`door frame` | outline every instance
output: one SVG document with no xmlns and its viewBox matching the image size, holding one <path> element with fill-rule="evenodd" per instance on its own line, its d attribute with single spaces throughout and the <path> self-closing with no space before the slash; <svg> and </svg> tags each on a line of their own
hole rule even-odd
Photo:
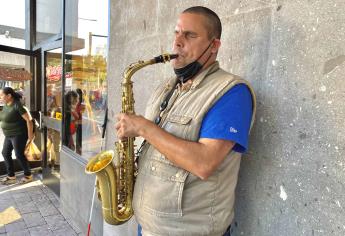
<svg viewBox="0 0 345 236">
<path fill-rule="evenodd" d="M 51 169 L 48 165 L 48 155 L 47 151 L 48 133 L 48 129 L 52 129 L 58 131 L 62 138 L 62 120 L 59 121 L 47 116 L 47 99 L 46 94 L 47 90 L 46 69 L 47 57 L 47 53 L 52 50 L 56 49 L 61 48 L 61 55 L 62 53 L 62 40 L 58 38 L 58 40 L 46 43 L 41 46 L 40 50 L 41 66 L 40 64 L 41 72 L 41 104 L 41 108 L 40 121 L 42 129 L 41 144 L 41 149 L 43 154 L 42 159 L 42 175 L 43 183 L 51 189 L 55 194 L 60 195 L 60 179 L 56 176 L 51 173 Z M 63 82 L 61 78 L 61 87 Z M 63 90 L 61 96 L 63 99 Z M 61 58 L 61 65 L 62 63 L 62 56 Z"/>
</svg>

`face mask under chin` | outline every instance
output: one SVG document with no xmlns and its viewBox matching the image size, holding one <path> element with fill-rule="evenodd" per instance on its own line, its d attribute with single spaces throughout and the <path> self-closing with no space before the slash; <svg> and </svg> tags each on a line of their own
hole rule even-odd
<svg viewBox="0 0 345 236">
<path fill-rule="evenodd" d="M 202 68 L 203 67 L 197 60 L 189 64 L 184 67 L 176 69 L 174 69 L 174 71 L 177 77 L 184 83 L 195 76 Z"/>
</svg>

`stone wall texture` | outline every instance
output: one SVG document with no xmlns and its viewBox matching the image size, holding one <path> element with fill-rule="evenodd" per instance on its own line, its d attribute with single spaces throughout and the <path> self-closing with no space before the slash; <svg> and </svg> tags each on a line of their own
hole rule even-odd
<svg viewBox="0 0 345 236">
<path fill-rule="evenodd" d="M 345 235 L 345 45 L 345 0 L 322 1 L 318 0 L 233 0 L 195 1 L 191 0 L 177 1 L 150 0 L 142 1 L 110 1 L 110 14 L 111 18 L 109 46 L 108 77 L 110 119 L 109 126 L 114 127 L 114 115 L 120 111 L 121 91 L 120 84 L 124 67 L 140 59 L 148 59 L 171 49 L 174 27 L 179 13 L 189 6 L 202 5 L 209 7 L 219 14 L 223 24 L 222 46 L 219 55 L 219 60 L 222 67 L 228 71 L 241 76 L 251 82 L 256 91 L 258 103 L 256 122 L 251 135 L 249 152 L 243 157 L 237 190 L 236 213 L 233 230 L 234 235 L 258 236 L 325 235 Z M 173 73 L 170 65 L 154 65 L 138 71 L 133 78 L 137 113 L 143 114 L 147 100 L 157 85 Z M 104 225 L 104 235 L 135 235 L 135 222 L 119 227 Z M 113 148 L 113 144 L 116 139 L 114 129 L 108 128 L 107 141 L 108 148 Z"/>
</svg>

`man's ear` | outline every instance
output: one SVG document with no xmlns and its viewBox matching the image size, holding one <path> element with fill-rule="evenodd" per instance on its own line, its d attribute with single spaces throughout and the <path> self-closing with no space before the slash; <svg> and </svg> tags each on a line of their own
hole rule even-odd
<svg viewBox="0 0 345 236">
<path fill-rule="evenodd" d="M 221 45 L 221 43 L 220 39 L 214 39 L 214 41 L 211 48 L 211 52 L 213 53 L 217 53 Z"/>
</svg>

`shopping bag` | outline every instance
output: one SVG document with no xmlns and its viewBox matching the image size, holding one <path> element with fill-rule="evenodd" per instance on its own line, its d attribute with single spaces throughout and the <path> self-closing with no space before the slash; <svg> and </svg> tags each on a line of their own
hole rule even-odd
<svg viewBox="0 0 345 236">
<path fill-rule="evenodd" d="M 55 163 L 56 161 L 56 154 L 54 149 L 54 145 L 49 138 L 47 144 L 47 149 L 48 159 L 49 163 L 53 163 L 51 162 Z"/>
<path fill-rule="evenodd" d="M 24 154 L 26 157 L 28 161 L 37 161 L 41 160 L 41 153 L 40 151 L 33 141 L 32 141 L 27 144 L 25 149 Z"/>
</svg>

